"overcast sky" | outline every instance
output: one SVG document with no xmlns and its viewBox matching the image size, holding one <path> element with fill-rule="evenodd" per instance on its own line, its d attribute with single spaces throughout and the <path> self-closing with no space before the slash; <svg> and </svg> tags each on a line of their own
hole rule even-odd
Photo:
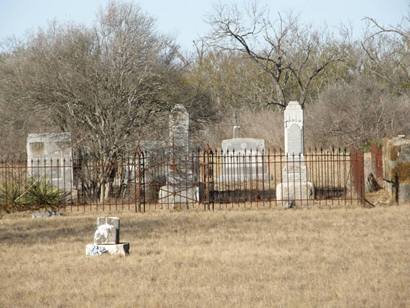
<svg viewBox="0 0 410 308">
<path fill-rule="evenodd" d="M 374 17 L 383 24 L 395 25 L 400 22 L 401 18 L 409 12 L 410 0 L 274 0 L 261 0 L 260 2 L 268 6 L 272 12 L 278 11 L 285 12 L 292 11 L 300 16 L 303 22 L 311 23 L 317 26 L 327 25 L 331 29 L 336 27 L 343 23 L 351 23 L 357 32 L 363 23 L 361 19 L 366 16 Z M 10 36 L 22 38 L 24 34 L 40 27 L 45 27 L 50 20 L 55 20 L 63 22 L 72 21 L 89 25 L 95 21 L 97 11 L 109 1 L 107 0 L 0 0 L 0 41 Z M 205 34 L 210 29 L 205 20 L 206 16 L 212 13 L 215 3 L 244 3 L 244 1 L 204 0 L 134 0 L 147 14 L 157 19 L 157 28 L 160 32 L 173 36 L 186 51 L 192 48 L 192 41 Z"/>
</svg>

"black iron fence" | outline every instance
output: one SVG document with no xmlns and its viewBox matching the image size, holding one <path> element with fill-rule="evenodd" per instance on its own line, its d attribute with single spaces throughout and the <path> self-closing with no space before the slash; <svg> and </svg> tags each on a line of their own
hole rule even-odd
<svg viewBox="0 0 410 308">
<path fill-rule="evenodd" d="M 347 151 L 342 149 L 318 150 L 307 151 L 304 155 L 288 155 L 279 150 L 229 152 L 209 149 L 190 152 L 178 151 L 173 150 L 149 152 L 140 151 L 122 159 L 108 160 L 78 159 L 5 159 L 0 161 L 0 203 L 3 208 L 22 210 L 45 206 L 59 209 L 78 210 L 134 210 L 140 212 L 156 209 L 199 209 L 212 210 L 220 208 L 247 207 L 311 207 L 323 205 L 347 205 L 364 202 L 363 154 L 356 150 Z"/>
</svg>

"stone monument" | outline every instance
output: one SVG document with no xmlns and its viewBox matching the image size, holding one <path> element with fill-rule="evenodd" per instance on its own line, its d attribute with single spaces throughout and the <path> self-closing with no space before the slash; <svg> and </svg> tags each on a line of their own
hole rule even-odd
<svg viewBox="0 0 410 308">
<path fill-rule="evenodd" d="M 166 185 L 161 187 L 159 194 L 159 203 L 173 204 L 178 204 L 191 203 L 199 200 L 199 189 L 194 184 L 194 177 L 192 171 L 189 167 L 191 166 L 189 159 L 189 114 L 184 106 L 178 103 L 172 110 L 169 117 L 169 133 L 170 161 L 166 177 Z"/>
<path fill-rule="evenodd" d="M 41 178 L 47 181 L 53 186 L 65 191 L 72 192 L 73 175 L 71 137 L 71 133 L 66 132 L 64 133 L 48 133 L 28 134 L 27 141 L 27 164 L 29 176 L 35 178 Z"/>
<path fill-rule="evenodd" d="M 304 203 L 314 198 L 314 188 L 312 183 L 308 181 L 306 165 L 304 161 L 303 151 L 304 147 L 303 142 L 303 127 L 304 123 L 303 114 L 303 110 L 298 102 L 294 101 L 291 101 L 286 108 L 284 114 L 284 123 L 285 149 L 286 161 L 285 159 L 282 175 L 282 182 L 276 186 L 276 197 L 282 206 L 286 207 L 290 207 L 297 203 Z"/>
<path fill-rule="evenodd" d="M 233 139 L 229 139 L 223 140 L 221 145 L 222 153 L 222 169 L 219 178 L 221 182 L 233 182 L 237 181 L 239 182 L 259 180 L 263 180 L 267 178 L 268 174 L 266 171 L 266 164 L 263 156 L 265 148 L 265 142 L 263 139 L 249 138 L 240 138 L 240 127 L 238 114 L 236 111 L 234 114 Z"/>
<path fill-rule="evenodd" d="M 222 172 L 220 179 L 222 182 L 262 180 L 267 178 L 268 174 L 266 170 L 266 163 L 263 158 L 263 154 L 265 149 L 265 142 L 263 139 L 249 138 L 234 138 L 230 139 L 222 140 Z"/>
<path fill-rule="evenodd" d="M 120 243 L 120 219 L 117 217 L 98 217 L 97 220 L 96 230 L 94 236 L 94 243 L 86 245 L 86 256 L 98 256 L 107 253 L 113 255 L 117 255 L 124 256 L 129 254 L 129 243 Z"/>
</svg>

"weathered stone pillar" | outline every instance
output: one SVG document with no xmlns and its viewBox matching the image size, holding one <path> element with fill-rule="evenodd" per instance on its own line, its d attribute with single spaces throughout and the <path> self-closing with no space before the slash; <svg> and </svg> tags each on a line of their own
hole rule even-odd
<svg viewBox="0 0 410 308">
<path fill-rule="evenodd" d="M 304 149 L 303 124 L 304 125 L 303 111 L 299 103 L 295 101 L 291 101 L 286 108 L 284 114 L 284 132 L 285 154 L 287 158 L 284 163 L 282 175 L 282 183 L 278 184 L 276 188 L 276 199 L 280 201 L 280 205 L 284 207 L 290 207 L 297 203 L 304 203 L 314 198 L 314 188 L 312 183 L 308 182 L 306 166 L 303 155 Z"/>
</svg>

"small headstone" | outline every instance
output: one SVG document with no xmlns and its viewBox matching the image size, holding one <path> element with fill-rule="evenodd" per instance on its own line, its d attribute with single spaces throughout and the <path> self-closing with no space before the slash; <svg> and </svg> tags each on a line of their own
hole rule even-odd
<svg viewBox="0 0 410 308">
<path fill-rule="evenodd" d="M 117 217 L 98 217 L 97 220 L 97 227 L 94 236 L 94 243 L 86 245 L 86 256 L 98 256 L 102 255 L 106 253 L 113 255 L 117 255 L 124 256 L 129 254 L 129 243 L 120 243 L 120 219 Z"/>
<path fill-rule="evenodd" d="M 98 217 L 97 220 L 97 229 L 95 233 L 94 240 L 94 244 L 118 244 L 120 241 L 120 219 L 117 217 Z"/>
</svg>

